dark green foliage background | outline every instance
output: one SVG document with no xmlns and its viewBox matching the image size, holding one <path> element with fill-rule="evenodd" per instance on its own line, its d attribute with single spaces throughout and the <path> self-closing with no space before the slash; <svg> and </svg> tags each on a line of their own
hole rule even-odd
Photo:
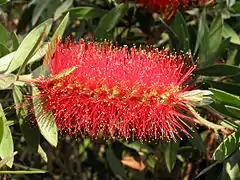
<svg viewBox="0 0 240 180">
<path fill-rule="evenodd" d="M 141 6 L 137 6 L 133 1 L 125 2 L 118 0 L 0 0 L 0 70 L 1 74 L 0 79 L 0 158 L 0 178 L 5 179 L 130 179 L 142 180 L 147 179 L 177 180 L 208 179 L 231 180 L 240 179 L 240 92 L 240 55 L 239 51 L 240 39 L 240 1 L 230 0 L 216 0 L 214 5 L 210 3 L 205 7 L 192 6 L 185 10 L 177 11 L 175 15 L 166 21 L 161 14 Z M 197 83 L 201 89 L 208 89 L 212 91 L 214 102 L 209 106 L 199 109 L 200 115 L 216 124 L 222 125 L 226 129 L 218 131 L 202 125 L 192 133 L 192 138 L 184 137 L 182 141 L 168 143 L 163 140 L 152 142 L 145 142 L 117 140 L 93 140 L 89 137 L 72 137 L 58 133 L 54 121 L 50 124 L 44 123 L 45 115 L 36 126 L 29 123 L 32 117 L 26 108 L 15 110 L 14 106 L 21 106 L 24 102 L 23 96 L 32 93 L 37 93 L 37 89 L 18 81 L 20 75 L 31 75 L 37 78 L 44 71 L 43 58 L 47 51 L 49 42 L 53 48 L 58 37 L 64 38 L 69 37 L 78 40 L 82 38 L 92 38 L 97 41 L 110 40 L 120 45 L 137 46 L 144 48 L 148 45 L 158 48 L 168 47 L 173 51 L 182 52 L 190 55 L 192 62 L 199 64 L 195 74 Z M 39 100 L 35 98 L 32 102 L 36 117 L 40 116 L 41 107 L 37 106 Z M 127 160 L 132 164 L 121 163 L 122 159 Z M 144 164 L 145 168 L 141 171 L 140 165 Z"/>
</svg>

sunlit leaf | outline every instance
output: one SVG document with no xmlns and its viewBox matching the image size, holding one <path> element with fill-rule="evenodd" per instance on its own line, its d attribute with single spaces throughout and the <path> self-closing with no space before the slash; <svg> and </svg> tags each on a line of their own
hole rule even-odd
<svg viewBox="0 0 240 180">
<path fill-rule="evenodd" d="M 47 20 L 32 30 L 24 39 L 17 50 L 12 61 L 11 62 L 7 70 L 7 73 L 10 73 L 18 68 L 23 65 L 26 64 L 33 54 L 40 46 L 42 43 L 43 38 L 49 33 L 52 24 L 52 20 Z"/>
<path fill-rule="evenodd" d="M 0 157 L 3 159 L 7 157 L 12 155 L 13 153 L 14 147 L 13 149 L 14 144 L 13 146 L 13 141 L 11 132 L 9 128 L 6 124 L 7 120 L 6 118 L 3 110 L 1 104 L 0 105 L 0 116 L 4 123 L 4 129 L 3 133 L 4 132 L 2 140 L 0 144 Z M 7 166 L 12 167 L 13 162 L 13 158 L 11 158 L 6 164 Z"/>
<path fill-rule="evenodd" d="M 223 160 L 229 156 L 237 150 L 240 146 L 240 131 L 238 131 L 230 135 L 218 146 L 213 155 L 213 159 L 216 160 Z"/>
</svg>

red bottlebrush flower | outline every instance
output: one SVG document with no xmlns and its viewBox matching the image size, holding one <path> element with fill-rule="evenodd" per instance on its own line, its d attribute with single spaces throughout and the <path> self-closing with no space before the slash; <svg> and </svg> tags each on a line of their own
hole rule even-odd
<svg viewBox="0 0 240 180">
<path fill-rule="evenodd" d="M 50 61 L 50 77 L 38 79 L 35 83 L 39 90 L 38 96 L 41 100 L 44 108 L 45 113 L 51 110 L 59 130 L 71 133 L 85 133 L 97 137 L 101 136 L 106 137 L 116 137 L 135 138 L 141 140 L 151 140 L 163 137 L 176 140 L 176 136 L 180 137 L 179 132 L 189 135 L 186 129 L 191 128 L 186 121 L 193 123 L 194 118 L 192 118 L 188 106 L 195 106 L 194 102 L 202 101 L 203 94 L 199 95 L 199 91 L 187 91 L 191 88 L 186 83 L 196 66 L 189 66 L 184 62 L 187 58 L 182 55 L 170 54 L 168 50 L 160 50 L 156 49 L 150 50 L 138 50 L 134 47 L 129 50 L 126 45 L 122 48 L 116 47 L 109 43 L 99 43 L 82 41 L 74 43 L 66 42 L 65 44 L 58 42 L 56 47 L 54 56 Z M 62 77 L 56 77 L 60 72 L 73 67 L 77 67 L 74 71 Z"/>
<path fill-rule="evenodd" d="M 186 7 L 190 4 L 196 4 L 202 6 L 202 5 L 206 5 L 212 2 L 215 2 L 212 0 L 139 0 L 140 3 L 145 5 L 149 7 L 157 10 L 162 13 L 168 18 L 170 18 L 176 11 L 180 6 L 180 8 L 184 8 Z"/>
</svg>

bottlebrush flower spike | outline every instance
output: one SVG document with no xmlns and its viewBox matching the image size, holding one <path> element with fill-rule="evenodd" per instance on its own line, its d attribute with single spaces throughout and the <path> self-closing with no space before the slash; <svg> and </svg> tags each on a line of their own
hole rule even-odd
<svg viewBox="0 0 240 180">
<path fill-rule="evenodd" d="M 209 94 L 202 91 L 188 91 L 193 87 L 186 84 L 195 66 L 190 66 L 184 61 L 189 59 L 182 55 L 170 54 L 168 50 L 151 49 L 147 50 L 137 49 L 134 47 L 129 50 L 127 46 L 120 48 L 106 42 L 102 43 L 88 42 L 81 40 L 74 43 L 68 41 L 65 43 L 58 42 L 56 46 L 54 57 L 50 60 L 50 77 L 41 78 L 34 82 L 34 85 L 38 87 L 40 93 L 37 95 L 41 102 L 44 108 L 43 114 L 51 111 L 58 127 L 62 131 L 72 134 L 82 133 L 89 134 L 93 137 L 118 138 L 122 137 L 143 140 L 154 140 L 165 137 L 167 140 L 181 138 L 179 132 L 189 135 L 187 129 L 191 128 L 188 122 L 194 125 L 194 120 L 188 107 L 191 106 L 204 103 L 204 96 Z M 57 76 L 62 72 L 75 66 L 74 71 L 64 76 Z M 192 98 L 195 94 L 198 98 Z"/>
<path fill-rule="evenodd" d="M 168 18 L 169 18 L 175 13 L 178 8 L 184 8 L 191 4 L 200 5 L 200 6 L 209 4 L 214 2 L 214 0 L 139 0 L 140 3 L 145 5 L 149 7 L 157 10 L 162 13 Z"/>
</svg>

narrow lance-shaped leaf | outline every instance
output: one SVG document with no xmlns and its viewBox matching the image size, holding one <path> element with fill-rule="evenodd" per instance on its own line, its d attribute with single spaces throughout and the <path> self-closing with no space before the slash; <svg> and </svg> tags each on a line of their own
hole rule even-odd
<svg viewBox="0 0 240 180">
<path fill-rule="evenodd" d="M 115 27 L 126 13 L 128 9 L 128 5 L 123 3 L 121 4 L 120 4 L 104 15 L 101 19 L 94 33 L 94 37 L 103 37 Z"/>
<path fill-rule="evenodd" d="M 124 169 L 122 165 L 115 155 L 111 149 L 108 149 L 106 153 L 107 160 L 110 168 L 115 175 L 120 179 L 122 180 L 126 180 L 127 178 L 126 174 L 125 173 Z"/>
<path fill-rule="evenodd" d="M 29 119 L 28 115 L 28 111 L 27 107 L 23 106 L 22 107 L 22 108 L 17 109 L 17 114 L 19 118 L 19 122 L 20 128 L 27 143 L 33 153 L 36 152 L 37 152 L 40 141 L 40 134 L 39 129 L 32 124 Z M 13 95 L 14 101 L 17 106 L 21 106 L 23 103 L 23 95 L 18 86 L 13 86 Z"/>
<path fill-rule="evenodd" d="M 44 74 L 46 66 L 48 63 L 48 58 L 51 57 L 54 52 L 55 47 L 57 39 L 61 39 L 64 32 L 67 26 L 69 19 L 69 13 L 67 13 L 67 14 L 62 21 L 56 30 L 53 36 L 49 45 L 49 49 L 48 47 L 44 60 L 44 64 L 43 65 L 41 74 Z"/>
<path fill-rule="evenodd" d="M 2 140 L 0 144 L 0 156 L 2 159 L 12 155 L 13 153 L 14 147 L 13 149 L 14 144 L 13 146 L 13 141 L 11 132 L 9 128 L 6 124 L 7 123 L 7 119 L 6 118 L 3 110 L 1 104 L 0 105 L 0 118 L 3 120 L 4 124 L 4 129 L 3 133 L 4 132 Z M 9 160 L 6 164 L 7 166 L 12 167 L 13 162 L 13 158 Z"/>
<path fill-rule="evenodd" d="M 2 24 L 0 24 L 0 44 L 6 44 L 8 40 L 9 33 L 8 32 Z"/>
<path fill-rule="evenodd" d="M 45 31 L 44 37 L 45 35 L 46 37 L 49 32 L 52 24 L 52 20 L 48 20 L 46 21 L 35 28 L 26 36 L 17 50 L 12 61 L 11 62 L 8 68 L 6 73 L 10 73 L 12 72 L 21 66 L 28 61 L 36 50 L 40 47 L 41 43 L 42 42 L 39 42 L 40 37 L 42 39 L 43 32 Z"/>
<path fill-rule="evenodd" d="M 238 131 L 230 135 L 218 146 L 213 155 L 213 159 L 216 160 L 220 160 L 220 161 L 225 159 L 226 158 L 236 151 L 240 146 L 240 131 Z"/>
<path fill-rule="evenodd" d="M 210 88 L 212 89 L 210 89 L 213 94 L 213 98 L 226 105 L 230 105 L 235 107 L 240 108 L 240 97 L 238 96 L 233 95 L 229 93 L 225 92 L 221 90 Z"/>
<path fill-rule="evenodd" d="M 176 161 L 177 154 L 179 147 L 179 142 L 177 142 L 171 141 L 173 142 L 169 142 L 166 146 L 166 148 L 164 152 L 164 156 L 166 165 L 169 172 L 171 172 L 175 165 Z"/>
<path fill-rule="evenodd" d="M 58 134 L 56 124 L 52 114 L 49 110 L 49 112 L 45 112 L 43 105 L 42 107 L 42 102 L 39 98 L 38 96 L 39 94 L 39 90 L 35 87 L 33 87 L 33 103 L 34 107 L 35 115 L 37 122 L 39 128 L 41 133 L 46 140 L 53 146 L 56 147 L 58 142 Z"/>
<path fill-rule="evenodd" d="M 74 0 L 67 0 L 63 2 L 57 9 L 54 14 L 54 20 L 56 20 L 61 17 L 62 13 L 63 13 L 68 10 L 71 5 L 72 5 L 73 1 Z"/>
<path fill-rule="evenodd" d="M 16 51 L 18 48 L 20 44 L 20 42 L 15 32 L 13 32 L 12 35 L 12 51 Z"/>
</svg>

